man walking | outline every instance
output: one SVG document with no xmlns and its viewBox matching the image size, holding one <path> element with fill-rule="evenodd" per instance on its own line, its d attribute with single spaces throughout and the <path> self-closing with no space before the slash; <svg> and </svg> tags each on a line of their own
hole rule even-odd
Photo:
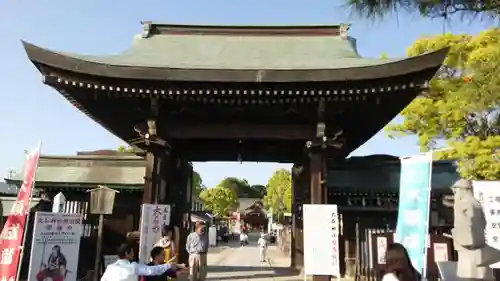
<svg viewBox="0 0 500 281">
<path fill-rule="evenodd" d="M 197 221 L 195 225 L 195 232 L 189 234 L 186 240 L 186 249 L 189 254 L 190 278 L 191 281 L 204 281 L 206 277 L 207 261 L 208 242 L 208 238 L 205 232 L 205 223 L 201 221 Z"/>
</svg>

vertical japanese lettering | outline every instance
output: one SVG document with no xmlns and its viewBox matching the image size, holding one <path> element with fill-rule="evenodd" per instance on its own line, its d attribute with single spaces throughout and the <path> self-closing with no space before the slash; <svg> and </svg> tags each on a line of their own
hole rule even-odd
<svg viewBox="0 0 500 281">
<path fill-rule="evenodd" d="M 2 250 L 0 258 L 0 264 L 3 265 L 8 265 L 12 264 L 13 260 L 14 250 L 14 248 L 6 248 Z"/>
</svg>

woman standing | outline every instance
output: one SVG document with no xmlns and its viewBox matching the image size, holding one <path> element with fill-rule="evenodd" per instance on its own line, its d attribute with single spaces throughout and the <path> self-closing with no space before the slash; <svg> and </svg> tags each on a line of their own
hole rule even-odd
<svg viewBox="0 0 500 281">
<path fill-rule="evenodd" d="M 421 276 L 417 270 L 413 266 L 410 259 L 407 251 L 404 246 L 398 243 L 394 243 L 389 245 L 386 252 L 386 269 L 382 281 L 421 281 Z"/>
</svg>

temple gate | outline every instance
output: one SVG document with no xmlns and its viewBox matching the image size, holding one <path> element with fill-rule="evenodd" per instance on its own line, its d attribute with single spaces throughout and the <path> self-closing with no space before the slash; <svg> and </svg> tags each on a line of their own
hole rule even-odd
<svg viewBox="0 0 500 281">
<path fill-rule="evenodd" d="M 191 172 L 189 161 L 251 161 L 293 163 L 293 182 L 294 192 L 293 221 L 294 229 L 293 266 L 302 268 L 302 203 L 326 204 L 326 161 L 340 161 L 369 139 L 392 119 L 416 96 L 424 89 L 443 61 L 448 49 L 400 60 L 374 59 L 360 58 L 356 50 L 356 40 L 348 35 L 349 25 L 344 24 L 327 26 L 202 26 L 168 25 L 143 22 L 143 33 L 135 37 L 131 49 L 121 54 L 110 56 L 90 56 L 55 52 L 23 42 L 29 58 L 40 71 L 44 82 L 57 90 L 78 109 L 117 136 L 147 152 L 148 167 L 145 179 L 144 203 L 173 204 L 172 222 L 178 229 L 179 243 L 183 243 L 189 223 L 188 209 L 191 190 L 189 179 Z M 184 247 L 179 247 L 182 262 L 185 258 Z M 314 280 L 327 280 L 329 276 L 315 276 Z"/>
</svg>

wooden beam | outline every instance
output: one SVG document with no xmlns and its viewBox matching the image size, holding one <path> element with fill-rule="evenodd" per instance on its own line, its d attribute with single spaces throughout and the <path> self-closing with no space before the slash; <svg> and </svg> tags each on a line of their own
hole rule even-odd
<svg viewBox="0 0 500 281">
<path fill-rule="evenodd" d="M 207 124 L 182 123 L 178 124 L 170 124 L 166 129 L 166 133 L 169 138 L 178 139 L 248 139 L 301 140 L 308 140 L 314 138 L 315 134 L 315 129 L 314 125 L 280 125 L 276 124 L 272 125 L 260 124 Z"/>
</svg>

